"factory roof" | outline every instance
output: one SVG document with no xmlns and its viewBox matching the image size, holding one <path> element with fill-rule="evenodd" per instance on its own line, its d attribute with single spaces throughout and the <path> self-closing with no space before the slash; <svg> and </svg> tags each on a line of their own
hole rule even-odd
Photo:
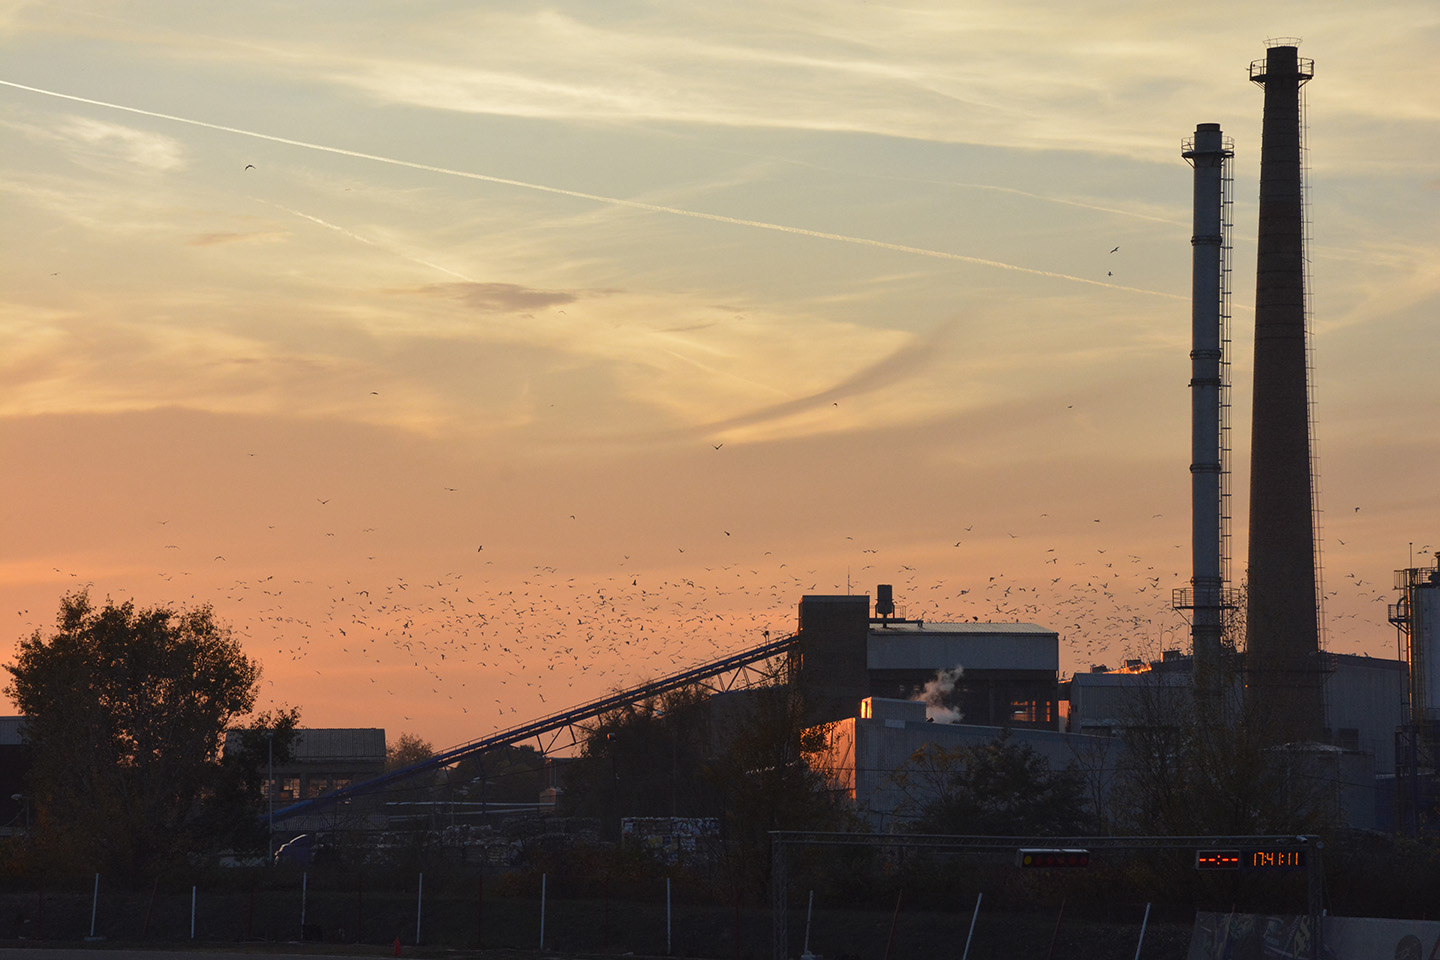
<svg viewBox="0 0 1440 960">
<path fill-rule="evenodd" d="M 867 645 L 867 668 L 874 670 L 926 670 L 951 669 L 958 665 L 968 670 L 1017 670 L 1054 672 L 1058 670 L 1058 633 L 1032 624 L 998 623 L 947 623 L 891 622 L 885 625 L 872 622 Z"/>
<path fill-rule="evenodd" d="M 385 733 L 382 728 L 303 728 L 297 731 L 298 736 L 294 748 L 294 755 L 297 760 L 309 760 L 350 758 L 383 760 L 386 752 Z"/>
<path fill-rule="evenodd" d="M 24 742 L 22 732 L 24 721 L 24 716 L 6 716 L 0 718 L 0 745 L 18 745 Z"/>
<path fill-rule="evenodd" d="M 302 762 L 335 761 L 360 761 L 383 762 L 387 753 L 384 728 L 298 728 L 292 748 L 293 759 Z M 226 730 L 225 745 L 227 750 L 238 737 L 242 730 Z"/>
<path fill-rule="evenodd" d="M 871 620 L 871 635 L 881 635 L 901 633 L 922 634 L 956 634 L 979 635 L 1007 634 L 1014 635 L 1057 635 L 1055 631 L 1032 624 L 1020 623 L 989 623 L 975 622 L 939 623 L 899 620 L 881 621 Z"/>
</svg>

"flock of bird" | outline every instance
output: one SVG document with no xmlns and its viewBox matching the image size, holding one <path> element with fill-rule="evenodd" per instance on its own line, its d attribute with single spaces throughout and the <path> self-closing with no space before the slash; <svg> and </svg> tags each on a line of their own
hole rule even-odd
<svg viewBox="0 0 1440 960">
<path fill-rule="evenodd" d="M 447 558 L 452 570 L 409 578 L 366 566 L 364 546 L 347 569 L 377 572 L 327 578 L 288 571 L 234 578 L 215 577 L 231 563 L 161 520 L 156 573 L 170 588 L 191 583 L 180 604 L 210 603 L 266 671 L 261 706 L 295 704 L 309 726 L 376 725 L 398 733 L 419 730 L 444 747 L 760 644 L 764 638 L 793 632 L 796 605 L 803 594 L 870 593 L 878 583 L 892 583 L 902 617 L 932 621 L 1030 622 L 1059 632 L 1067 672 L 1188 644 L 1188 628 L 1171 607 L 1171 590 L 1186 583 L 1189 551 L 1173 541 L 1157 559 L 1109 546 L 1097 525 L 1083 544 L 1073 535 L 1047 547 L 1042 514 L 1033 530 L 985 529 L 985 522 L 965 524 L 934 543 L 901 548 L 865 545 L 851 536 L 836 536 L 830 563 L 789 562 L 758 546 L 748 556 L 731 531 L 718 526 L 713 536 L 727 551 L 692 543 L 680 566 L 644 565 L 617 551 L 608 570 L 554 565 L 507 566 L 501 550 L 479 544 L 467 556 Z M 1385 619 L 1390 592 L 1352 573 L 1328 591 L 1329 598 L 1345 597 L 1346 613 L 1331 615 L 1331 648 L 1343 653 L 1372 648 L 1392 635 Z M 1011 573 L 934 575 L 930 569 L 966 570 L 971 554 L 1003 558 Z M 348 704 L 354 715 L 339 723 L 305 705 L 326 698 Z M 375 528 L 361 528 L 349 540 L 361 542 Z M 143 606 L 154 590 L 131 591 Z M 315 496 L 317 510 L 327 509 L 330 497 Z M 202 577 L 187 565 L 209 565 Z"/>
</svg>

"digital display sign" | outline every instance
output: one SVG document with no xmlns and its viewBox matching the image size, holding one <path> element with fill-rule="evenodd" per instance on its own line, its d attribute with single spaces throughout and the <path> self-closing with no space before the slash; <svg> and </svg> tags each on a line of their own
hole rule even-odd
<svg viewBox="0 0 1440 960">
<path fill-rule="evenodd" d="M 1196 851 L 1195 866 L 1196 870 L 1275 870 L 1304 869 L 1307 863 L 1306 852 L 1303 848 L 1262 848 L 1264 849 L 1236 850 L 1202 849 Z"/>
<path fill-rule="evenodd" d="M 1017 853 L 1017 865 L 1025 869 L 1042 868 L 1083 868 L 1089 866 L 1089 851 L 1085 849 L 1069 848 L 1022 848 Z"/>
<path fill-rule="evenodd" d="M 1196 852 L 1195 868 L 1203 870 L 1226 869 L 1240 869 L 1241 857 L 1239 850 L 1200 850 Z"/>
<path fill-rule="evenodd" d="M 1245 866 L 1249 869 L 1297 869 L 1306 867 L 1306 858 L 1304 849 L 1271 849 L 1248 851 Z"/>
</svg>

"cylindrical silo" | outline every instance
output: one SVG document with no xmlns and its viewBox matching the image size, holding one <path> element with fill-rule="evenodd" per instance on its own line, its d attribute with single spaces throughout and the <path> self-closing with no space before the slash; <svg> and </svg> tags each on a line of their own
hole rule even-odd
<svg viewBox="0 0 1440 960">
<path fill-rule="evenodd" d="M 1401 591 L 1400 602 L 1390 606 L 1390 621 L 1400 628 L 1403 645 L 1403 657 L 1409 669 L 1408 715 L 1411 723 L 1420 725 L 1440 723 L 1440 554 L 1432 568 L 1408 568 L 1396 571 L 1396 589 Z"/>
</svg>

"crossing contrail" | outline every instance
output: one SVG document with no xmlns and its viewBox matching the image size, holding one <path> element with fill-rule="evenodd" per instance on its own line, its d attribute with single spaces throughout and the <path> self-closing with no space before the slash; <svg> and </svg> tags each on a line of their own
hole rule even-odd
<svg viewBox="0 0 1440 960">
<path fill-rule="evenodd" d="M 418 170 L 638 210 L 766 230 L 993 268 L 1109 289 L 1189 302 L 1188 296 L 1106 282 L 1067 274 L 950 252 L 745 218 L 740 218 L 629 199 L 606 196 L 345 149 L 63 93 L 0 79 L 0 85 L 60 99 L 316 151 Z"/>
<path fill-rule="evenodd" d="M 315 216 L 298 211 L 264 199 L 252 197 L 255 201 L 271 206 L 295 217 L 304 219 L 334 231 L 363 244 L 383 250 L 412 262 L 452 276 L 462 281 L 473 283 L 477 282 L 471 277 L 457 272 L 434 262 L 416 257 L 402 251 L 392 249 L 348 229 Z"/>
</svg>

